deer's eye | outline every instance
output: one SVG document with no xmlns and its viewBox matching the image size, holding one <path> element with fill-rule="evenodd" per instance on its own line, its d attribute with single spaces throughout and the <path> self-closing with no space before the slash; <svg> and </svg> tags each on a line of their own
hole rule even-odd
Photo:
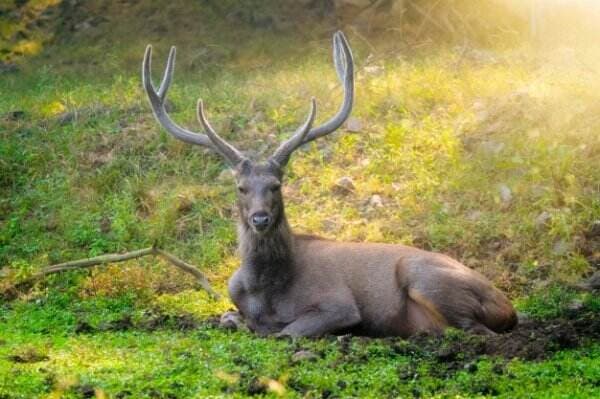
<svg viewBox="0 0 600 399">
<path fill-rule="evenodd" d="M 280 184 L 275 184 L 270 187 L 270 189 L 272 192 L 276 192 L 280 190 L 281 186 Z"/>
<path fill-rule="evenodd" d="M 238 186 L 238 190 L 240 194 L 245 194 L 247 193 L 247 189 L 241 186 Z"/>
</svg>

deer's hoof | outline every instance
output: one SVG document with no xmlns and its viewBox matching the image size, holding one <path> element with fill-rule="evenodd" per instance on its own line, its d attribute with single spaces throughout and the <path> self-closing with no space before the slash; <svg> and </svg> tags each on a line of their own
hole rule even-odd
<svg viewBox="0 0 600 399">
<path fill-rule="evenodd" d="M 225 313 L 220 317 L 219 326 L 222 328 L 230 330 L 238 330 L 245 329 L 245 325 L 242 317 L 239 312 L 231 311 Z"/>
</svg>

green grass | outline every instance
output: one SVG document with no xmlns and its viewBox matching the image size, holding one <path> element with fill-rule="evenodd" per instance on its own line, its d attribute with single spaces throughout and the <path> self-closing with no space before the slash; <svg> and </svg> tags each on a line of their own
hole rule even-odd
<svg viewBox="0 0 600 399">
<path fill-rule="evenodd" d="M 150 331 L 136 328 L 119 331 L 76 332 L 77 325 L 84 321 L 96 328 L 128 315 L 138 322 L 148 317 L 148 311 L 141 311 L 128 296 L 109 299 L 95 298 L 81 301 L 66 293 L 49 295 L 34 302 L 18 302 L 4 308 L 0 338 L 0 396 L 8 398 L 58 397 L 76 398 L 85 397 L 86 390 L 95 389 L 110 397 L 129 397 L 133 398 L 230 396 L 243 397 L 253 392 L 275 396 L 283 393 L 287 397 L 318 397 L 324 394 L 341 397 L 452 397 L 456 396 L 479 397 L 497 396 L 511 398 L 536 396 L 541 397 L 593 397 L 598 395 L 600 346 L 595 342 L 574 350 L 555 353 L 546 360 L 535 362 L 487 357 L 455 366 L 438 360 L 433 353 L 401 351 L 403 341 L 363 340 L 357 336 L 344 345 L 334 339 L 288 341 L 257 338 L 248 333 L 226 331 L 206 325 L 182 332 L 174 325 L 167 324 L 157 330 Z M 292 362 L 292 355 L 300 349 L 313 352 L 316 359 Z M 32 360 L 26 363 L 11 360 L 16 356 Z M 463 339 L 461 334 L 448 340 Z"/>
<path fill-rule="evenodd" d="M 318 98 L 318 122 L 335 112 L 341 95 L 330 60 L 330 43 L 318 29 L 303 36 L 248 29 L 223 30 L 222 10 L 197 2 L 176 1 L 164 6 L 142 1 L 126 8 L 108 0 L 104 9 L 88 1 L 85 11 L 107 15 L 108 21 L 90 29 L 56 37 L 37 57 L 20 59 L 21 72 L 0 75 L 0 284 L 2 292 L 45 265 L 106 253 L 137 249 L 156 243 L 205 271 L 215 288 L 225 294 L 226 281 L 236 266 L 234 186 L 223 173 L 225 166 L 216 156 L 175 141 L 156 125 L 140 87 L 139 67 L 146 43 L 155 44 L 154 77 L 158 81 L 170 44 L 178 44 L 178 64 L 169 98 L 174 106 L 172 117 L 185 126 L 199 130 L 194 114 L 195 99 L 203 97 L 210 119 L 222 134 L 241 148 L 265 156 L 305 118 L 311 94 Z M 540 52 L 525 47 L 493 52 L 496 62 L 478 60 L 476 53 L 443 47 L 413 49 L 398 47 L 392 55 L 368 62 L 370 50 L 358 36 L 348 32 L 357 60 L 356 105 L 352 114 L 363 123 L 359 133 L 342 130 L 295 154 L 288 170 L 285 193 L 288 216 L 295 230 L 342 240 L 398 242 L 448 253 L 489 277 L 514 300 L 520 310 L 539 320 L 562 316 L 576 300 L 598 311 L 597 295 L 577 293 L 568 287 L 593 271 L 597 239 L 587 234 L 593 222 L 600 219 L 600 163 L 598 51 L 586 49 Z M 394 353 L 387 342 L 353 340 L 351 354 L 342 354 L 339 344 L 328 339 L 291 343 L 218 330 L 208 326 L 179 332 L 176 325 L 153 331 L 138 328 L 77 333 L 77 326 L 82 320 L 96 328 L 129 316 L 136 324 L 156 312 L 175 316 L 189 314 L 200 320 L 220 313 L 232 306 L 227 299 L 211 303 L 203 293 L 194 292 L 192 280 L 157 260 L 143 259 L 119 265 L 50 277 L 16 299 L 0 301 L 0 397 L 79 397 L 91 386 L 113 397 L 172 397 L 241 396 L 277 380 L 290 396 L 318 397 L 326 393 L 337 396 L 542 397 L 598 397 L 600 347 L 595 343 L 553 354 L 541 362 L 480 358 L 473 367 L 447 373 L 447 367 L 429 356 Z M 337 196 L 331 188 L 341 176 L 351 176 L 357 189 L 351 195 Z M 300 346 L 320 354 L 316 361 L 290 365 L 290 357 Z M 33 363 L 15 363 L 9 356 L 37 353 L 49 359 Z M 179 21 L 166 31 L 160 27 L 168 14 Z M 382 196 L 383 208 L 367 205 L 374 194 Z M 13 121 L 7 114 L 24 110 L 24 116 Z M 372 45 L 390 50 L 391 44 L 373 41 Z M 501 188 L 510 190 L 510 200 L 502 199 Z"/>
<path fill-rule="evenodd" d="M 245 397 L 253 383 L 253 375 L 284 382 L 288 389 L 284 391 L 287 397 L 320 396 L 323 391 L 341 397 L 405 397 L 414 395 L 448 397 L 462 394 L 469 397 L 501 396 L 509 398 L 538 396 L 556 398 L 595 397 L 598 393 L 597 380 L 600 372 L 597 361 L 600 349 L 597 345 L 590 348 L 557 354 L 550 360 L 532 364 L 515 360 L 495 368 L 497 361 L 486 359 L 476 362 L 476 371 L 460 370 L 444 384 L 428 362 L 418 364 L 410 357 L 379 352 L 376 343 L 364 348 L 369 360 L 344 361 L 342 365 L 338 365 L 339 351 L 333 343 L 325 347 L 323 357 L 317 361 L 295 366 L 288 365 L 293 348 L 284 343 L 243 339 L 237 334 L 201 329 L 190 333 L 156 332 L 151 333 L 105 334 L 50 340 L 38 337 L 28 337 L 27 344 L 46 348 L 52 359 L 31 365 L 15 366 L 5 361 L 0 362 L 6 380 L 2 380 L 3 394 L 8 395 L 18 391 L 21 395 L 7 397 L 34 397 L 48 393 L 48 381 L 56 380 L 63 384 L 64 397 L 81 397 L 81 386 L 91 386 L 110 394 L 137 398 L 230 396 Z M 401 378 L 398 369 L 414 367 L 416 377 Z M 306 342 L 305 347 L 324 347 L 323 342 Z"/>
</svg>

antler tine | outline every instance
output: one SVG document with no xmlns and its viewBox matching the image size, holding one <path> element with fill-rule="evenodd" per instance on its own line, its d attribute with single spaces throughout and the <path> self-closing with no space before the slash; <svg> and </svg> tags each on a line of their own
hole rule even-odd
<svg viewBox="0 0 600 399">
<path fill-rule="evenodd" d="M 341 32 L 336 32 L 333 37 L 333 57 L 334 65 L 338 78 L 341 82 L 345 81 L 346 68 L 345 67 L 346 62 L 346 58 L 343 52 L 342 53 L 342 48 L 340 42 L 339 33 Z"/>
<path fill-rule="evenodd" d="M 286 165 L 293 151 L 295 151 L 299 146 L 303 144 L 303 141 L 310 130 L 315 118 L 316 112 L 316 102 L 314 96 L 311 100 L 311 106 L 309 114 L 303 125 L 287 140 L 280 145 L 271 158 L 271 160 L 277 163 L 281 167 Z"/>
<path fill-rule="evenodd" d="M 341 31 L 337 31 L 334 35 L 333 40 L 333 52 L 334 64 L 338 78 L 342 81 L 344 89 L 344 100 L 337 114 L 323 124 L 311 129 L 306 135 L 302 143 L 307 143 L 315 139 L 331 133 L 340 127 L 349 116 L 353 106 L 354 88 L 354 68 L 352 52 L 346 38 Z"/>
<path fill-rule="evenodd" d="M 235 166 L 245 158 L 237 149 L 220 137 L 212 127 L 205 116 L 203 101 L 199 98 L 197 105 L 197 118 L 203 127 L 208 137 L 223 156 L 229 161 L 232 166 Z"/>
<path fill-rule="evenodd" d="M 160 124 L 173 136 L 187 143 L 207 147 L 224 156 L 211 141 L 206 135 L 190 131 L 179 126 L 172 120 L 166 111 L 164 103 L 168 89 L 172 80 L 176 54 L 175 47 L 171 48 L 164 75 L 158 93 L 156 90 L 152 81 L 151 74 L 151 68 L 152 46 L 148 45 L 145 52 L 142 68 L 142 79 L 143 85 L 148 97 L 153 113 Z"/>
<path fill-rule="evenodd" d="M 165 72 L 158 91 L 158 95 L 160 99 L 164 102 L 166 95 L 171 84 L 173 75 L 175 59 L 176 55 L 176 47 L 172 46 L 169 53 L 166 67 Z"/>
</svg>

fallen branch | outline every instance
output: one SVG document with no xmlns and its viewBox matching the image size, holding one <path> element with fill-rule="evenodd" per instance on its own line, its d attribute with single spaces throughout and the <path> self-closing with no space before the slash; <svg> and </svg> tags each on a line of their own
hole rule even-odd
<svg viewBox="0 0 600 399">
<path fill-rule="evenodd" d="M 149 255 L 159 256 L 181 270 L 194 276 L 201 287 L 214 299 L 218 299 L 221 296 L 213 290 L 204 274 L 197 268 L 187 263 L 167 252 L 155 247 L 151 247 L 120 254 L 110 254 L 52 265 L 45 268 L 30 278 L 30 280 L 35 281 L 40 279 L 48 275 L 70 270 L 93 267 L 94 266 L 125 261 Z"/>
</svg>

